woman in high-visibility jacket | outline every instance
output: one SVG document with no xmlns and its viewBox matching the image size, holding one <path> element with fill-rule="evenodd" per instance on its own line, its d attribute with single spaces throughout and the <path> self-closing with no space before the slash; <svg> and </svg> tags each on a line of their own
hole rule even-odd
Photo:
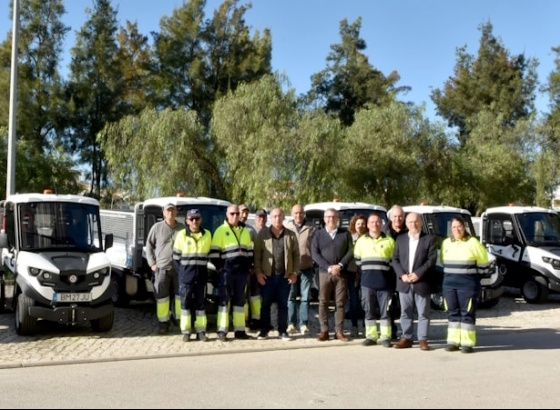
<svg viewBox="0 0 560 410">
<path fill-rule="evenodd" d="M 448 313 L 448 326 L 446 351 L 456 351 L 460 348 L 463 353 L 472 353 L 476 342 L 476 332 L 475 328 L 477 303 L 481 286 L 480 281 L 488 268 L 488 257 L 486 249 L 477 239 L 466 232 L 465 222 L 460 216 L 452 219 L 451 227 L 452 233 L 451 237 L 443 241 L 441 248 L 440 258 L 444 268 L 443 295 Z"/>
</svg>

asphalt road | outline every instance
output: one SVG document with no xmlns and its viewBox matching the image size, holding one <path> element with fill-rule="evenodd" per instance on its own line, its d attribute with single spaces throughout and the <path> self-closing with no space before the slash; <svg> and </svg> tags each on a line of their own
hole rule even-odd
<svg viewBox="0 0 560 410">
<path fill-rule="evenodd" d="M 332 344 L 314 348 L 299 348 L 258 352 L 120 361 L 9 369 L 0 370 L 0 408 L 304 408 L 308 409 L 343 408 L 552 408 L 558 407 L 557 388 L 557 364 L 559 356 L 560 334 L 555 330 L 519 331 L 499 331 L 484 337 L 484 345 L 473 354 L 447 353 L 440 347 L 427 353 L 415 348 L 405 350 L 387 349 L 380 346 L 364 347 L 357 344 Z"/>
</svg>

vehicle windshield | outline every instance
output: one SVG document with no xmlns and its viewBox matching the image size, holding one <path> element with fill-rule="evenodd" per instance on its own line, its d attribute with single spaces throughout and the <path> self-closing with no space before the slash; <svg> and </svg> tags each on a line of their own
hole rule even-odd
<svg viewBox="0 0 560 410">
<path fill-rule="evenodd" d="M 355 215 L 359 214 L 364 216 L 368 218 L 370 214 L 376 214 L 380 216 L 384 226 L 387 222 L 387 216 L 386 212 L 381 210 L 363 209 L 344 209 L 338 211 L 339 217 L 339 227 L 348 228 L 351 218 Z M 306 223 L 320 228 L 324 227 L 324 210 L 306 210 Z"/>
<path fill-rule="evenodd" d="M 209 230 L 212 234 L 215 232 L 216 228 L 223 224 L 226 219 L 226 215 L 227 207 L 220 205 L 202 205 L 198 204 L 196 205 L 188 205 L 178 206 L 177 221 L 186 225 L 185 218 L 188 210 L 195 208 L 200 211 L 202 218 L 202 228 Z M 155 223 L 163 220 L 163 217 L 161 207 L 149 207 L 143 208 L 146 215 L 146 227 L 145 231 L 147 236 L 147 234 Z"/>
<path fill-rule="evenodd" d="M 519 226 L 527 243 L 534 246 L 541 246 L 556 245 L 560 244 L 560 219 L 557 214 L 532 212 L 518 215 Z"/>
<path fill-rule="evenodd" d="M 91 251 L 101 251 L 101 240 L 99 218 L 99 210 L 97 206 L 77 203 L 49 202 L 19 204 L 19 225 L 21 234 L 20 239 L 22 250 L 41 250 L 45 249 Z"/>
<path fill-rule="evenodd" d="M 472 236 L 476 236 L 476 234 L 470 215 L 457 212 L 444 212 L 438 213 L 428 214 L 426 218 L 428 224 L 425 227 L 428 233 L 432 234 L 442 239 L 448 238 L 451 234 L 451 224 L 453 219 L 458 217 L 463 219 L 465 222 L 465 226 L 468 233 Z"/>
</svg>

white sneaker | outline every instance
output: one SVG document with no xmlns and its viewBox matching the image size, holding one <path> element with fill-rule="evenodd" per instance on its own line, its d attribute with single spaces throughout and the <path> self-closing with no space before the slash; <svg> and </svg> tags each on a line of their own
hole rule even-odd
<svg viewBox="0 0 560 410">
<path fill-rule="evenodd" d="M 300 328 L 300 333 L 305 336 L 309 334 L 309 329 L 307 325 L 301 325 Z"/>
<path fill-rule="evenodd" d="M 289 324 L 286 331 L 288 334 L 293 335 L 297 333 L 297 331 L 294 325 L 293 324 Z"/>
</svg>

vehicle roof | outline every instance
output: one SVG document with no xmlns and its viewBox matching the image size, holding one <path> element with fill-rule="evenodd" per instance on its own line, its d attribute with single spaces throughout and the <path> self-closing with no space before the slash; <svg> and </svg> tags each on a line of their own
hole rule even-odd
<svg viewBox="0 0 560 410">
<path fill-rule="evenodd" d="M 46 202 L 76 203 L 82 204 L 86 204 L 90 205 L 99 206 L 99 202 L 94 198 L 78 195 L 62 195 L 54 194 L 32 193 L 28 193 L 24 194 L 17 194 L 11 195 L 5 200 L 16 204 L 23 203 Z"/>
<path fill-rule="evenodd" d="M 403 209 L 406 214 L 412 212 L 420 214 L 446 213 L 451 212 L 459 213 L 467 215 L 471 215 L 470 211 L 465 209 L 447 206 L 425 205 L 414 205 L 410 206 L 404 206 Z"/>
<path fill-rule="evenodd" d="M 385 207 L 361 202 L 336 202 L 331 202 L 312 203 L 305 205 L 304 208 L 305 211 L 312 210 L 326 210 L 330 208 L 334 209 L 338 211 L 344 210 L 361 209 L 387 211 Z"/>
<path fill-rule="evenodd" d="M 558 212 L 552 209 L 539 207 L 527 206 L 504 206 L 500 207 L 488 208 L 485 212 L 486 214 L 495 213 L 515 214 L 530 213 L 537 213 L 535 212 L 544 213 L 550 213 L 557 214 Z"/>
<path fill-rule="evenodd" d="M 170 203 L 174 204 L 176 206 L 208 205 L 224 206 L 226 207 L 232 204 L 227 201 L 213 198 L 205 197 L 183 197 L 171 196 L 169 197 L 164 197 L 154 198 L 148 199 L 143 202 L 143 207 L 150 206 L 157 206 L 162 207 Z"/>
</svg>

